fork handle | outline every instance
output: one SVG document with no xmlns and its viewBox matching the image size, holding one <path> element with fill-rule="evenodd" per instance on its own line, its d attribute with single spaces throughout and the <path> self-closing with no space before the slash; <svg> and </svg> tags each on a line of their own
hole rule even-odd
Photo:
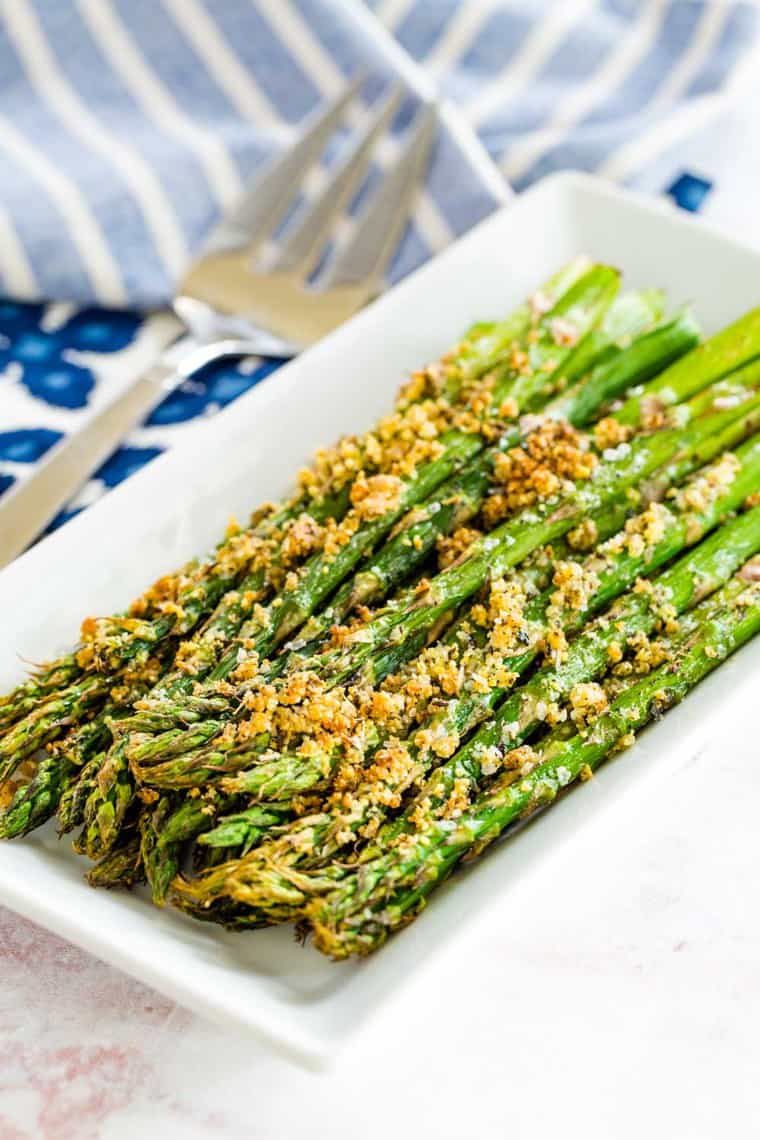
<svg viewBox="0 0 760 1140">
<path fill-rule="evenodd" d="M 124 438 L 184 377 L 185 370 L 159 361 L 92 417 L 83 429 L 70 435 L 55 446 L 36 472 L 0 500 L 0 567 L 4 566 L 24 550 L 44 529 L 87 479 L 113 452 Z"/>
</svg>

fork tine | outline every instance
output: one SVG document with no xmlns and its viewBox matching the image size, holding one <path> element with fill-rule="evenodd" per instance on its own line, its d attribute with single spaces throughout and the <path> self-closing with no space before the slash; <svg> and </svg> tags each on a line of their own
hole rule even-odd
<svg viewBox="0 0 760 1140">
<path fill-rule="evenodd" d="M 245 233 L 246 243 L 251 247 L 270 234 L 294 199 L 303 183 L 304 176 L 322 150 L 343 116 L 347 107 L 363 81 L 363 77 L 357 77 L 325 108 L 320 107 L 308 117 L 306 125 L 296 142 L 272 163 L 253 183 L 229 218 L 228 225 Z"/>
<path fill-rule="evenodd" d="M 434 104 L 429 104 L 420 112 L 411 132 L 411 136 L 358 221 L 356 232 L 343 249 L 339 250 L 319 284 L 326 288 L 344 284 L 356 284 L 366 281 L 369 289 L 382 275 L 395 250 L 397 242 L 408 219 L 409 206 L 426 163 L 437 131 L 437 111 Z"/>
<path fill-rule="evenodd" d="M 357 187 L 366 170 L 373 146 L 395 117 L 405 94 L 401 84 L 395 86 L 350 147 L 348 154 L 338 169 L 312 203 L 305 207 L 291 227 L 268 266 L 272 271 L 286 271 L 301 267 L 305 276 L 320 254 L 333 222 Z"/>
</svg>

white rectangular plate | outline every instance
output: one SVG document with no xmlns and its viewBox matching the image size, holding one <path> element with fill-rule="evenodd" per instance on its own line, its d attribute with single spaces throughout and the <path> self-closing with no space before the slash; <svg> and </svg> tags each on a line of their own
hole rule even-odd
<svg viewBox="0 0 760 1140">
<path fill-rule="evenodd" d="M 581 175 L 557 175 L 525 194 L 312 350 L 284 368 L 196 433 L 194 444 L 160 459 L 0 574 L 0 691 L 20 680 L 23 660 L 42 660 L 74 643 L 82 616 L 116 611 L 155 577 L 213 544 L 233 512 L 243 519 L 258 502 L 281 495 L 311 451 L 347 431 L 364 429 L 389 407 L 400 378 L 450 345 L 473 320 L 499 317 L 572 255 L 583 252 L 623 268 L 626 286 L 663 286 L 674 305 L 689 299 L 709 332 L 758 303 L 760 257 L 686 216 Z M 333 964 L 295 942 L 290 928 L 237 936 L 151 907 L 143 897 L 92 891 L 82 880 L 83 864 L 48 828 L 26 840 L 0 846 L 0 901 L 199 1011 L 253 1031 L 295 1057 L 315 1063 L 333 1057 L 371 1013 L 430 963 L 434 950 L 467 955 L 463 941 L 492 907 L 505 906 L 512 885 L 546 869 L 579 833 L 614 815 L 620 832 L 638 826 L 633 797 L 659 772 L 672 771 L 704 736 L 729 722 L 760 663 L 760 644 L 745 649 L 621 758 L 603 769 L 592 788 L 572 793 L 540 821 L 491 853 L 461 881 L 448 883 L 418 922 L 366 963 Z"/>
</svg>

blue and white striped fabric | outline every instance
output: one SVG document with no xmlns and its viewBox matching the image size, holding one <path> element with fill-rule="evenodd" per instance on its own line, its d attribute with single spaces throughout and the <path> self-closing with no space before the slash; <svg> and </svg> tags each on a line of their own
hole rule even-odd
<svg viewBox="0 0 760 1140">
<path fill-rule="evenodd" d="M 596 172 L 618 180 L 635 181 L 645 167 L 724 107 L 742 78 L 742 61 L 749 65 L 760 13 L 754 4 L 703 0 L 547 0 L 537 3 L 484 0 L 470 4 L 447 0 L 371 0 L 372 6 L 405 49 L 437 76 L 442 91 L 455 103 L 512 186 L 519 190 L 556 169 L 573 168 Z"/>
<path fill-rule="evenodd" d="M 5 0 L 0 28 L 0 287 L 7 295 L 117 305 L 159 305 L 171 295 L 173 282 L 213 221 L 288 137 L 303 116 L 360 68 L 375 78 L 375 90 L 400 71 L 423 91 L 427 72 L 457 109 L 445 123 L 426 188 L 392 274 L 400 276 L 489 212 L 507 193 L 475 139 L 479 137 L 496 165 L 516 189 L 559 167 L 581 167 L 629 180 L 727 98 L 755 30 L 758 13 L 753 4 L 696 0 L 369 0 L 236 0 Z"/>
<path fill-rule="evenodd" d="M 167 318 L 103 310 L 160 307 L 208 229 L 267 160 L 288 142 L 301 119 L 358 71 L 367 73 L 369 98 L 400 77 L 417 99 L 440 93 L 447 103 L 428 179 L 392 269 L 393 280 L 405 274 L 536 178 L 564 166 L 594 171 L 661 193 L 671 187 L 676 201 L 692 209 L 711 188 L 711 167 L 674 180 L 686 145 L 735 99 L 752 59 L 760 15 L 756 5 L 725 0 L 0 0 L 0 295 L 9 299 L 0 306 L 0 492 L 29 475 L 49 447 L 82 424 L 88 414 L 147 363 L 175 332 Z M 270 371 L 273 365 L 247 361 L 209 370 L 172 395 L 82 491 L 63 520 L 184 436 L 189 423 L 224 406 Z"/>
</svg>

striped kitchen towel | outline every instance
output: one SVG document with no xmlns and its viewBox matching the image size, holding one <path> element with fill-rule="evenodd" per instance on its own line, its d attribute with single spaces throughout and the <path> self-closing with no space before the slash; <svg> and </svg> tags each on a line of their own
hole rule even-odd
<svg viewBox="0 0 760 1140">
<path fill-rule="evenodd" d="M 437 78 L 443 93 L 455 103 L 512 186 L 519 190 L 554 170 L 577 168 L 625 181 L 635 181 L 647 166 L 715 116 L 758 70 L 754 45 L 760 12 L 754 3 L 733 3 L 722 0 L 550 0 L 540 4 L 510 0 L 476 0 L 472 4 L 448 0 L 370 0 L 371 6 L 406 50 Z"/>
<path fill-rule="evenodd" d="M 507 181 L 518 189 L 558 167 L 584 168 L 629 181 L 723 106 L 742 77 L 759 16 L 755 4 L 712 0 L 31 0 L 2 0 L 0 28 L 0 291 L 9 296 L 146 307 L 166 302 L 179 273 L 213 222 L 290 136 L 303 116 L 360 69 L 371 77 L 372 94 L 399 74 L 420 98 L 439 90 L 449 101 L 429 178 L 391 273 L 397 279 L 488 213 L 508 195 Z"/>
<path fill-rule="evenodd" d="M 0 296 L 0 448 L 0 494 L 29 475 L 55 442 L 80 428 L 88 416 L 153 358 L 176 330 L 166 314 L 147 318 L 97 306 L 146 307 L 164 304 L 182 267 L 214 221 L 267 160 L 287 143 L 302 117 L 359 69 L 367 73 L 370 97 L 399 76 L 416 98 L 445 97 L 440 135 L 425 188 L 390 275 L 401 276 L 502 203 L 512 191 L 561 166 L 600 171 L 659 193 L 670 187 L 678 203 L 695 209 L 718 179 L 728 186 L 738 151 L 757 154 L 739 138 L 718 168 L 716 139 L 701 129 L 734 98 L 748 72 L 760 13 L 750 3 L 687 0 L 212 0 L 0 0 Z M 194 422 L 226 406 L 276 367 L 273 361 L 226 362 L 184 382 L 92 478 L 57 522 L 65 521 L 185 436 Z M 731 217 L 753 210 L 747 169 L 735 196 L 725 202 Z M 760 123 L 760 96 L 744 120 Z M 695 174 L 678 169 L 686 152 Z"/>
</svg>

